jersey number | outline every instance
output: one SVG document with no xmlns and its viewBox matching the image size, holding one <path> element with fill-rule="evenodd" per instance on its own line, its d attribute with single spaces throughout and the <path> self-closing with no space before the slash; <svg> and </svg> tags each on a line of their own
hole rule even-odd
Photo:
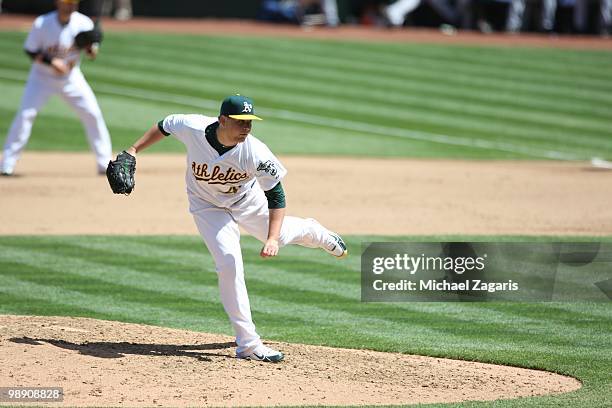
<svg viewBox="0 0 612 408">
<path fill-rule="evenodd" d="M 229 194 L 236 194 L 238 191 L 240 187 L 241 186 L 230 186 L 227 191 L 226 191 L 222 193 Z"/>
</svg>

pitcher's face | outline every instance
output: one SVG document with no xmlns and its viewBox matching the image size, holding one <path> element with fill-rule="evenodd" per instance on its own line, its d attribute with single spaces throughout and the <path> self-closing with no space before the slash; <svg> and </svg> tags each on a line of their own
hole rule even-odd
<svg viewBox="0 0 612 408">
<path fill-rule="evenodd" d="M 234 119 L 227 116 L 222 116 L 223 120 L 222 125 L 225 128 L 226 136 L 231 139 L 232 142 L 239 143 L 244 142 L 244 141 L 250 132 L 252 128 L 252 120 L 244 120 Z"/>
</svg>

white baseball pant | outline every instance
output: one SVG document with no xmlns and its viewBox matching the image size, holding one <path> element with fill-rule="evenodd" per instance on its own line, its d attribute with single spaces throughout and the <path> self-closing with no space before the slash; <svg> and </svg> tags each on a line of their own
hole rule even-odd
<svg viewBox="0 0 612 408">
<path fill-rule="evenodd" d="M 259 186 L 256 182 L 254 187 L 243 200 L 230 208 L 220 208 L 190 195 L 190 210 L 200 233 L 215 262 L 221 301 L 235 332 L 238 354 L 262 343 L 257 333 L 252 319 L 249 300 L 245 283 L 243 261 L 241 251 L 239 226 L 262 242 L 267 241 L 269 213 L 267 199 Z M 279 242 L 280 248 L 291 243 L 312 248 L 321 247 L 330 232 L 314 220 L 290 216 L 285 216 L 282 226 Z"/>
<path fill-rule="evenodd" d="M 12 173 L 17 162 L 30 137 L 33 123 L 38 113 L 52 95 L 58 94 L 75 110 L 84 125 L 90 147 L 95 154 L 98 172 L 104 172 L 112 154 L 111 139 L 100 109 L 94 94 L 84 77 L 79 67 L 75 67 L 68 76 L 55 76 L 40 71 L 34 66 L 27 81 L 19 110 L 13 121 L 4 146 L 2 168 L 3 172 Z"/>
</svg>

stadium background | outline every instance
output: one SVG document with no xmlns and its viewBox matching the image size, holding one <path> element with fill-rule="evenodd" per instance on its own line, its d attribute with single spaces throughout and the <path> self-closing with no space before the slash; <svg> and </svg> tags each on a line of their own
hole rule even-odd
<svg viewBox="0 0 612 408">
<path fill-rule="evenodd" d="M 230 0 L 221 2 L 180 0 L 170 2 L 161 0 L 131 0 L 134 17 L 170 17 L 255 19 L 261 16 L 262 1 L 238 0 Z M 380 6 L 393 2 L 389 0 L 336 0 L 338 15 L 342 24 L 355 24 L 376 25 L 382 23 L 379 13 Z M 509 0 L 477 0 L 473 5 L 479 9 L 473 12 L 483 14 L 493 28 L 500 31 L 504 29 L 505 19 L 508 12 Z M 41 14 L 53 9 L 53 0 L 4 0 L 0 2 L 4 10 L 13 13 Z M 436 27 L 446 23 L 427 2 L 422 2 L 408 18 L 407 25 L 419 27 Z M 557 8 L 555 23 L 555 31 L 562 33 L 572 33 L 572 7 L 571 2 L 560 1 Z M 525 31 L 537 31 L 541 2 L 534 0 L 527 0 L 523 25 Z M 109 4 L 105 7 L 112 11 L 118 4 L 110 0 L 82 0 L 80 10 L 89 15 L 97 14 L 103 1 Z M 587 33 L 596 33 L 597 17 L 597 1 L 590 1 Z"/>
</svg>

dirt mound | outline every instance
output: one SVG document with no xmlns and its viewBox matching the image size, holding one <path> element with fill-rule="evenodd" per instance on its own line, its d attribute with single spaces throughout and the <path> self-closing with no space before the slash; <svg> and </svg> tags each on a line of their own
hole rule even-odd
<svg viewBox="0 0 612 408">
<path fill-rule="evenodd" d="M 193 406 L 350 405 L 405 404 L 503 399 L 568 392 L 580 388 L 581 384 L 575 379 L 541 371 L 446 359 L 399 354 L 283 343 L 270 344 L 286 353 L 286 361 L 278 364 L 262 363 L 235 359 L 233 338 L 227 336 L 84 318 L 56 317 L 0 316 L 0 366 L 0 383 L 4 386 L 29 386 L 64 387 L 64 402 L 52 406 Z"/>
</svg>

